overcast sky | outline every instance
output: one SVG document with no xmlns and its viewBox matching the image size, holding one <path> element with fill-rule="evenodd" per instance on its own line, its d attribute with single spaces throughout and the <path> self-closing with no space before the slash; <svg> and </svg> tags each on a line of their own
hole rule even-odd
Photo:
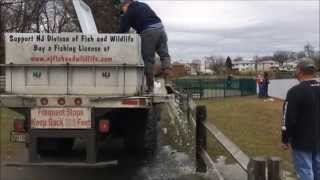
<svg viewBox="0 0 320 180">
<path fill-rule="evenodd" d="M 214 55 L 251 57 L 255 55 L 270 55 L 277 50 L 287 50 L 298 51 L 303 50 L 303 46 L 308 42 L 319 50 L 319 0 L 311 1 L 264 1 L 260 0 L 250 1 L 183 1 L 143 0 L 153 8 L 162 20 L 165 25 L 168 34 L 170 53 L 174 60 L 189 60 L 206 56 Z"/>
</svg>

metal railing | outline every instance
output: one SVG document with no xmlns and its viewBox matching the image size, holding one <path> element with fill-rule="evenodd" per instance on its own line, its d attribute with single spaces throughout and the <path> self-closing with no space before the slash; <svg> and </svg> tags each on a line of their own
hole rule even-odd
<svg viewBox="0 0 320 180">
<path fill-rule="evenodd" d="M 4 92 L 5 90 L 5 76 L 4 75 L 0 75 L 0 93 Z"/>
</svg>

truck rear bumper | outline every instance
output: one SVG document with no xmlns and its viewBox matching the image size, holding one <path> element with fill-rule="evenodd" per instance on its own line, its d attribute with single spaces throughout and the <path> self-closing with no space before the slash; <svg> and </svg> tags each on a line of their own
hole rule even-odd
<svg viewBox="0 0 320 180">
<path fill-rule="evenodd" d="M 29 162 L 34 165 L 37 164 L 44 164 L 48 162 L 42 162 L 42 160 L 37 151 L 39 143 L 38 144 L 39 138 L 80 138 L 85 140 L 86 142 L 85 146 L 86 152 L 86 156 L 85 163 L 92 164 L 96 164 L 97 162 L 97 155 L 96 134 L 96 129 L 80 130 L 41 130 L 39 129 L 35 130 L 33 129 L 29 131 L 29 146 L 28 150 Z M 57 163 L 52 163 L 55 164 Z"/>
</svg>

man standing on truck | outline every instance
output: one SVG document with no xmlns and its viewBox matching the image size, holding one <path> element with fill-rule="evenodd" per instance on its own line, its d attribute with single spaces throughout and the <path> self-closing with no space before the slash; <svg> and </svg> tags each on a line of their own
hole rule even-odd
<svg viewBox="0 0 320 180">
<path fill-rule="evenodd" d="M 146 81 L 148 89 L 147 90 L 148 93 L 152 93 L 154 88 L 154 76 L 155 52 L 160 56 L 161 66 L 161 74 L 166 78 L 170 70 L 171 59 L 168 50 L 167 40 L 168 41 L 166 32 L 160 18 L 156 14 L 147 4 L 141 2 L 130 0 L 121 0 L 121 6 L 123 13 L 121 17 L 120 28 L 120 33 L 128 33 L 131 27 L 136 30 L 136 32 L 140 34 L 142 43 L 142 54 L 145 66 Z"/>
<path fill-rule="evenodd" d="M 291 146 L 292 150 L 293 160 L 296 170 L 299 176 L 299 180 L 320 180 L 320 83 L 314 79 L 314 74 L 316 69 L 314 63 L 309 61 L 304 61 L 299 63 L 296 69 L 296 76 L 300 83 L 301 84 L 295 86 L 288 91 L 286 100 L 284 104 L 283 113 L 282 138 L 283 148 L 287 149 Z"/>
</svg>

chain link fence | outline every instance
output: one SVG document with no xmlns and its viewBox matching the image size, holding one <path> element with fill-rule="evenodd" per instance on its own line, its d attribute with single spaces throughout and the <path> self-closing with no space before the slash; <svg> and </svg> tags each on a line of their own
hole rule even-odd
<svg viewBox="0 0 320 180">
<path fill-rule="evenodd" d="M 197 99 L 200 100 L 205 99 L 220 98 L 236 96 L 241 96 L 256 95 L 256 83 L 255 79 L 240 79 L 228 78 L 226 79 L 179 79 L 174 81 L 176 88 L 177 89 L 191 95 L 193 99 Z"/>
</svg>

